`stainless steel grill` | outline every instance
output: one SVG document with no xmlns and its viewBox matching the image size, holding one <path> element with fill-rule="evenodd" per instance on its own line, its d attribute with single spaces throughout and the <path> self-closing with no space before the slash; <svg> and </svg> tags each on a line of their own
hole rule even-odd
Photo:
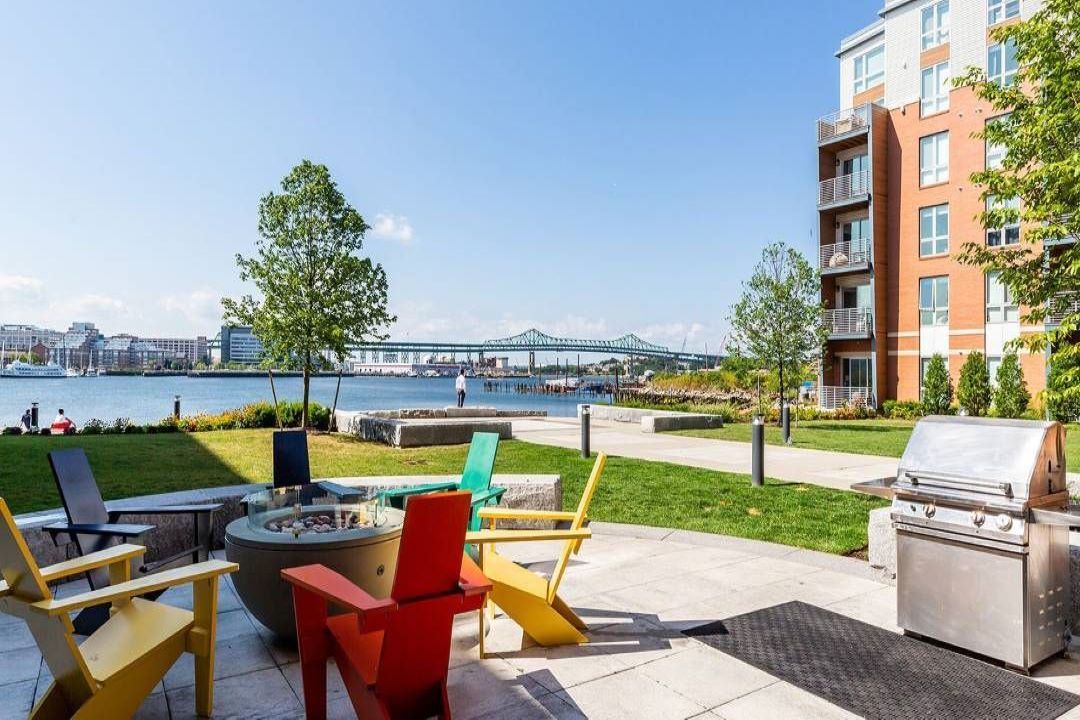
<svg viewBox="0 0 1080 720">
<path fill-rule="evenodd" d="M 998 660 L 1023 671 L 1066 648 L 1070 626 L 1069 527 L 1080 525 L 1080 516 L 1069 512 L 1064 449 L 1064 429 L 1059 423 L 977 418 L 929 417 L 918 422 L 902 456 L 893 490 L 892 518 L 897 532 L 898 625 L 907 632 L 942 641 Z"/>
</svg>

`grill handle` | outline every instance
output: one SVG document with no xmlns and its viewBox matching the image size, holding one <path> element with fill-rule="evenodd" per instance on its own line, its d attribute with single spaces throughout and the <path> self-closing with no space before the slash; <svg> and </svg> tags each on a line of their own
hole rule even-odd
<svg viewBox="0 0 1080 720">
<path fill-rule="evenodd" d="M 991 492 L 1008 497 L 1013 497 L 1011 482 L 981 480 L 928 473 L 917 474 L 905 473 L 910 484 L 916 487 L 923 484 L 933 487 L 940 487 L 957 490 L 973 490 L 984 493 Z"/>
</svg>

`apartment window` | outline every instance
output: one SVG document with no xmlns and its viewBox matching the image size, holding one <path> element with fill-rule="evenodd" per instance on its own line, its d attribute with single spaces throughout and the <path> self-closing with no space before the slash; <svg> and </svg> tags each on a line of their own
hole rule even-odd
<svg viewBox="0 0 1080 720">
<path fill-rule="evenodd" d="M 997 384 L 997 372 L 1000 367 L 1002 359 L 1001 356 L 987 356 L 986 363 L 991 385 L 996 388 Z"/>
<path fill-rule="evenodd" d="M 884 58 L 885 46 L 879 46 L 854 58 L 854 92 L 857 94 L 882 83 L 885 75 Z"/>
<path fill-rule="evenodd" d="M 1018 322 L 1019 318 L 1018 306 L 1011 290 L 1006 284 L 1001 281 L 999 272 L 991 272 L 986 275 L 986 323 Z"/>
<path fill-rule="evenodd" d="M 947 181 L 949 174 L 949 136 L 947 131 L 924 137 L 920 139 L 920 184 L 924 186 Z"/>
<path fill-rule="evenodd" d="M 948 253 L 949 237 L 949 208 L 948 204 L 937 205 L 920 209 L 920 257 Z"/>
<path fill-rule="evenodd" d="M 862 388 L 869 388 L 871 385 L 871 367 L 869 358 L 846 358 L 841 358 L 841 366 L 842 384 L 845 387 Z"/>
<path fill-rule="evenodd" d="M 950 72 L 948 61 L 922 69 L 921 92 L 921 114 L 925 116 L 949 109 L 949 90 Z"/>
<path fill-rule="evenodd" d="M 989 80 L 1002 86 L 1009 86 L 1014 82 L 1018 67 L 1015 42 L 1009 41 L 993 45 L 988 48 L 987 73 Z"/>
<path fill-rule="evenodd" d="M 996 169 L 1002 166 L 1006 153 L 1006 146 L 986 141 L 985 146 L 985 165 L 986 169 Z M 1007 119 L 1010 115 L 1004 115 L 987 121 L 987 125 L 1002 122 Z"/>
<path fill-rule="evenodd" d="M 1015 17 L 1020 15 L 1020 10 L 1021 0 L 988 0 L 987 5 L 988 10 L 987 17 L 988 25 L 993 25 L 1010 18 Z"/>
<path fill-rule="evenodd" d="M 949 280 L 947 276 L 920 278 L 920 291 L 919 295 L 920 311 L 920 326 L 947 326 L 949 321 L 948 301 L 949 289 Z"/>
<path fill-rule="evenodd" d="M 986 244 L 991 247 L 998 247 L 1018 244 L 1020 240 L 1019 201 L 1016 197 L 1000 201 L 996 196 L 989 196 L 987 200 L 987 210 L 1016 210 L 1015 220 L 1009 222 L 998 228 L 986 229 Z"/>
<path fill-rule="evenodd" d="M 940 0 L 942 1 L 927 6 L 922 9 L 922 51 L 945 43 L 949 41 L 949 0 Z"/>
</svg>

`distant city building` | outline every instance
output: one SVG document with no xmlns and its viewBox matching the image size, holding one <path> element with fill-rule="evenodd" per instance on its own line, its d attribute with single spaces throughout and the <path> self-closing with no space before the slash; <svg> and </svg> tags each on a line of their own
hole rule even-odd
<svg viewBox="0 0 1080 720">
<path fill-rule="evenodd" d="M 262 343 L 249 326 L 222 326 L 221 331 L 216 341 L 218 348 L 213 358 L 222 364 L 235 363 L 250 365 L 258 364 L 262 360 L 265 350 Z"/>
<path fill-rule="evenodd" d="M 0 344 L 8 355 L 15 355 L 29 352 L 39 344 L 49 348 L 58 344 L 62 334 L 57 331 L 24 324 L 0 324 Z"/>
<path fill-rule="evenodd" d="M 209 344 L 206 336 L 198 336 L 193 338 L 141 337 L 140 339 L 152 344 L 158 350 L 163 353 L 165 359 L 175 362 L 184 362 L 192 364 L 209 361 Z"/>
</svg>

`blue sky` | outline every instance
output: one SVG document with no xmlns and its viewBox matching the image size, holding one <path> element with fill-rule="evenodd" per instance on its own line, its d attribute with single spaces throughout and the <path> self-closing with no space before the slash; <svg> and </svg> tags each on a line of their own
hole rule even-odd
<svg viewBox="0 0 1080 720">
<path fill-rule="evenodd" d="M 798 0 L 758 3 L 719 1 L 702 3 L 504 2 L 341 3 L 201 2 L 24 3 L 0 8 L 0 239 L 0 321 L 63 325 L 72 320 L 96 320 L 106 333 L 213 334 L 220 318 L 219 297 L 242 292 L 232 256 L 254 246 L 257 201 L 303 157 L 327 164 L 349 199 L 374 227 L 365 248 L 388 269 L 398 339 L 482 339 L 536 326 L 554 334 L 606 337 L 633 331 L 656 341 L 698 349 L 722 341 L 728 309 L 765 243 L 781 238 L 809 252 L 814 221 L 814 119 L 838 104 L 835 51 L 841 37 L 874 20 L 881 0 Z"/>
</svg>

